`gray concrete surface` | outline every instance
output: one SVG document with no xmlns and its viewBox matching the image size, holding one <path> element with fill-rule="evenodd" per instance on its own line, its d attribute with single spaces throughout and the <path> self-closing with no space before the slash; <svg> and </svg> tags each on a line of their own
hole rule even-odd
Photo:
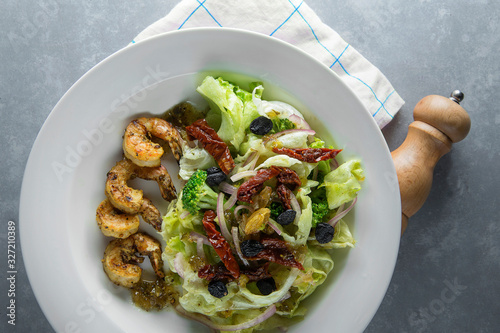
<svg viewBox="0 0 500 333">
<path fill-rule="evenodd" d="M 442 158 L 435 169 L 433 189 L 426 204 L 410 221 L 410 226 L 402 239 L 396 268 L 386 296 L 366 332 L 500 332 L 500 283 L 500 228 L 497 210 L 499 206 L 499 134 L 500 116 L 498 109 L 500 50 L 500 2 L 487 0 L 475 1 L 401 1 L 331 1 L 309 0 L 308 5 L 316 10 L 319 16 L 380 69 L 387 76 L 406 103 L 394 120 L 383 132 L 391 149 L 395 149 L 405 138 L 415 104 L 423 97 L 430 94 L 448 95 L 453 89 L 462 89 L 466 97 L 462 104 L 468 111 L 472 120 L 472 130 L 464 141 L 455 145 L 450 153 Z M 17 308 L 16 327 L 7 324 L 7 221 L 18 221 L 19 198 L 24 168 L 33 142 L 46 117 L 63 94 L 79 77 L 105 57 L 128 44 L 137 33 L 170 10 L 177 1 L 121 1 L 3 0 L 0 4 L 1 17 L 0 24 L 0 151 L 2 158 L 0 165 L 0 278 L 0 332 L 53 332 L 33 294 L 24 269 L 19 243 L 16 244 L 17 285 L 16 300 Z"/>
</svg>

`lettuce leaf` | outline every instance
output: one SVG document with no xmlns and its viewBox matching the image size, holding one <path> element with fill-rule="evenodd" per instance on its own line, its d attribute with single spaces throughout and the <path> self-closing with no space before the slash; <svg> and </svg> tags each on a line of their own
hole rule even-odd
<svg viewBox="0 0 500 333">
<path fill-rule="evenodd" d="M 360 181 L 364 181 L 364 173 L 359 160 L 354 159 L 346 162 L 341 165 L 336 169 L 330 172 L 324 177 L 324 182 L 319 186 L 321 187 L 325 186 L 329 209 L 333 209 L 337 208 L 341 205 L 354 199 L 361 188 Z"/>
<path fill-rule="evenodd" d="M 292 286 L 297 287 L 299 293 L 303 294 L 302 298 L 309 296 L 319 285 L 323 283 L 326 278 L 328 273 L 333 269 L 334 263 L 329 253 L 325 250 L 315 247 L 310 247 L 308 255 L 307 255 L 303 265 L 305 270 L 299 272 L 299 275 Z"/>
<path fill-rule="evenodd" d="M 306 148 L 308 147 L 307 143 L 308 137 L 310 134 L 306 132 L 300 131 L 296 131 L 281 136 L 275 140 L 275 144 L 281 147 L 292 148 Z"/>
<path fill-rule="evenodd" d="M 230 142 L 237 151 L 240 145 L 245 140 L 245 133 L 252 120 L 259 116 L 257 109 L 252 100 L 252 94 L 220 78 L 215 79 L 213 76 L 207 76 L 196 90 L 206 99 L 210 106 L 210 110 L 206 118 L 209 125 L 218 131 L 217 133 L 221 139 L 227 143 Z"/>
<path fill-rule="evenodd" d="M 301 301 L 313 293 L 316 288 L 322 284 L 326 279 L 327 276 L 334 266 L 334 263 L 329 253 L 324 249 L 316 247 L 309 247 L 308 252 L 303 263 L 304 271 L 300 271 L 292 287 L 296 288 L 293 292 L 300 294 L 288 301 L 288 311 L 279 311 L 278 314 L 283 315 L 292 316 L 297 314 L 297 310 L 300 310 L 299 306 Z"/>
<path fill-rule="evenodd" d="M 356 242 L 352 235 L 352 234 L 347 224 L 342 220 L 340 220 L 335 227 L 335 232 L 334 237 L 331 242 L 326 244 L 325 248 L 329 248 L 329 246 L 336 249 L 341 248 L 350 247 L 354 247 Z"/>
<path fill-rule="evenodd" d="M 212 156 L 204 149 L 196 147 L 192 148 L 187 145 L 184 145 L 182 151 L 183 149 L 183 155 L 179 162 L 179 176 L 184 180 L 188 180 L 193 174 L 196 170 L 201 169 L 208 169 L 209 167 L 216 166 L 217 164 Z"/>
<path fill-rule="evenodd" d="M 272 101 L 262 100 L 261 98 L 263 91 L 263 86 L 257 86 L 253 91 L 253 101 L 260 115 L 265 116 L 272 119 L 275 118 L 283 119 L 288 118 L 292 115 L 295 115 L 303 119 L 305 118 L 298 110 L 289 104 L 284 102 L 278 101 Z"/>
<path fill-rule="evenodd" d="M 190 214 L 181 219 L 180 217 L 185 211 L 181 202 L 182 192 L 177 200 L 173 200 L 169 205 L 167 214 L 163 218 L 162 229 L 161 234 L 167 245 L 162 255 L 162 259 L 167 262 L 170 268 L 174 267 L 173 263 L 177 253 L 181 252 L 188 258 L 196 253 L 196 243 L 189 241 L 186 236 L 192 231 L 201 232 L 203 228 L 202 225 L 202 215 L 201 213 L 194 215 Z"/>
</svg>

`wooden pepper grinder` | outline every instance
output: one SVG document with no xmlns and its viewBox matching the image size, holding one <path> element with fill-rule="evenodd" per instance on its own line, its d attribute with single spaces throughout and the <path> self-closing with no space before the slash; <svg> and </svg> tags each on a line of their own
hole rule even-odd
<svg viewBox="0 0 500 333">
<path fill-rule="evenodd" d="M 421 208 L 429 194 L 431 188 L 434 168 L 438 160 L 444 155 L 449 152 L 453 143 L 463 140 L 470 130 L 471 123 L 468 113 L 459 105 L 464 97 L 462 92 L 456 90 L 451 93 L 451 97 L 447 98 L 442 96 L 434 95 L 427 96 L 418 102 L 413 111 L 414 122 L 409 125 L 408 135 L 400 147 L 391 153 L 395 166 L 400 189 L 402 208 L 402 225 L 401 234 L 406 229 L 409 217 L 413 215 Z"/>
</svg>

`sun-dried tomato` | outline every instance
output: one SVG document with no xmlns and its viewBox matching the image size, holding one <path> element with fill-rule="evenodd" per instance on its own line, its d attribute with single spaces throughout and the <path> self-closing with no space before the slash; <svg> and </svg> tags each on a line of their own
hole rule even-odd
<svg viewBox="0 0 500 333">
<path fill-rule="evenodd" d="M 240 274 L 239 266 L 236 260 L 233 255 L 229 244 L 218 230 L 216 230 L 214 220 L 216 216 L 215 212 L 211 210 L 207 210 L 204 215 L 202 222 L 208 238 L 215 251 L 221 259 L 223 263 L 233 277 L 238 278 Z"/>
<path fill-rule="evenodd" d="M 234 280 L 234 277 L 224 265 L 205 265 L 205 266 L 201 268 L 198 272 L 198 277 L 210 281 L 223 281 L 227 283 L 228 282 Z"/>
<path fill-rule="evenodd" d="M 342 149 L 315 148 L 301 148 L 297 149 L 287 148 L 279 148 L 275 147 L 272 151 L 278 154 L 283 154 L 301 161 L 309 163 L 315 163 L 326 160 L 334 159 L 338 153 L 342 151 Z"/>
<path fill-rule="evenodd" d="M 286 186 L 283 184 L 278 184 L 276 190 L 278 198 L 279 198 L 286 210 L 288 210 L 292 209 L 291 202 L 292 193 L 290 189 Z"/>
<path fill-rule="evenodd" d="M 201 142 L 206 151 L 212 155 L 217 162 L 219 166 L 225 174 L 229 174 L 235 166 L 235 164 L 227 145 L 217 134 L 215 130 L 209 126 L 205 119 L 199 119 L 191 125 L 186 127 L 186 130 L 189 136 L 196 139 Z"/>
<path fill-rule="evenodd" d="M 236 280 L 227 269 L 224 265 L 206 265 L 198 271 L 198 278 L 210 281 L 222 281 L 226 283 Z M 240 270 L 240 274 L 243 274 L 247 276 L 249 282 L 258 281 L 264 279 L 270 278 L 271 276 L 268 271 L 269 267 L 269 262 L 266 262 L 265 264 L 259 267 L 245 267 Z"/>
<path fill-rule="evenodd" d="M 256 281 L 271 277 L 271 275 L 268 271 L 268 269 L 270 262 L 266 262 L 263 266 L 255 268 L 246 268 L 241 271 L 241 273 L 246 275 L 248 277 L 249 281 L 249 282 Z"/>
<path fill-rule="evenodd" d="M 292 252 L 288 249 L 287 244 L 285 241 L 279 239 L 269 238 L 263 238 L 260 242 L 264 245 L 264 249 L 258 253 L 255 257 L 248 258 L 246 259 L 252 260 L 256 260 L 263 259 L 282 265 L 297 268 L 304 271 L 302 264 L 296 260 Z"/>
<path fill-rule="evenodd" d="M 236 280 L 224 265 L 207 265 L 198 270 L 198 277 L 210 281 L 222 281 L 226 283 Z M 249 282 L 257 281 L 263 279 L 271 277 L 270 273 L 268 272 L 269 262 L 267 262 L 262 266 L 258 267 L 246 268 L 242 268 L 239 273 L 247 276 Z"/>
<path fill-rule="evenodd" d="M 287 168 L 284 167 L 280 173 L 276 178 L 277 178 L 278 183 L 286 184 L 287 185 L 293 190 L 296 188 L 301 186 L 301 181 L 298 175 L 294 170 Z"/>
<path fill-rule="evenodd" d="M 237 196 L 237 200 L 245 202 L 252 203 L 252 197 L 263 188 L 264 182 L 277 176 L 283 169 L 279 167 L 272 166 L 267 169 L 262 169 L 258 170 L 256 175 L 252 177 L 241 185 L 238 189 Z"/>
</svg>

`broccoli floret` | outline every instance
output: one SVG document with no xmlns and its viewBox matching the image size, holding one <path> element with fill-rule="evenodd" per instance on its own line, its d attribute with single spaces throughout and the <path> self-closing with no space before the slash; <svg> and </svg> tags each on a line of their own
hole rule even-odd
<svg viewBox="0 0 500 333">
<path fill-rule="evenodd" d="M 283 205 L 279 202 L 272 202 L 270 206 L 271 216 L 272 219 L 276 220 L 279 215 L 284 212 L 284 209 Z"/>
<path fill-rule="evenodd" d="M 312 205 L 312 211 L 313 215 L 312 226 L 314 227 L 318 224 L 322 222 L 323 222 L 323 218 L 329 213 L 328 203 L 326 201 L 324 202 L 317 203 L 313 202 Z"/>
<path fill-rule="evenodd" d="M 271 132 L 269 133 L 274 134 L 285 130 L 294 129 L 296 128 L 296 125 L 291 121 L 287 118 L 280 118 L 274 117 L 276 118 L 271 119 L 273 123 L 273 128 Z"/>
<path fill-rule="evenodd" d="M 329 214 L 330 210 L 328 204 L 325 187 L 321 187 L 316 189 L 309 195 L 311 199 L 312 203 L 312 209 L 313 217 L 312 226 L 315 227 L 319 223 L 323 222 L 324 217 Z"/>
<path fill-rule="evenodd" d="M 183 189 L 182 194 L 182 199 L 183 207 L 193 215 L 197 213 L 201 209 L 211 209 L 215 210 L 217 206 L 217 200 L 218 194 L 208 186 L 205 182 L 207 176 L 207 172 L 203 170 L 197 170 L 189 179 Z"/>
</svg>

